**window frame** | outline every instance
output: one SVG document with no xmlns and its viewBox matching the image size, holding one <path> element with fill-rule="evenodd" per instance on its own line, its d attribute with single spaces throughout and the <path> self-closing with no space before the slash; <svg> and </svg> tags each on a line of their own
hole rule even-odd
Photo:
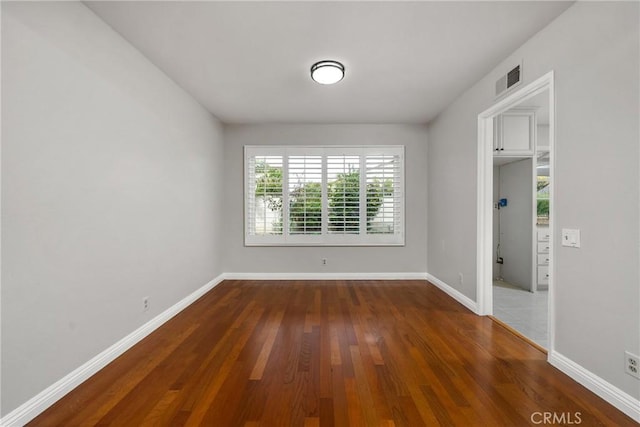
<svg viewBox="0 0 640 427">
<path fill-rule="evenodd" d="M 349 145 L 345 146 L 331 145 L 267 145 L 245 145 L 244 150 L 244 187 L 243 197 L 244 201 L 244 246 L 404 246 L 406 221 L 405 216 L 405 147 L 401 145 Z M 320 234 L 291 234 L 289 227 L 289 167 L 288 156 L 314 156 L 321 155 L 322 171 L 322 230 Z M 249 205 L 251 193 L 250 182 L 250 163 L 252 158 L 264 156 L 282 156 L 282 235 L 259 235 L 250 233 L 250 209 Z M 334 234 L 328 232 L 328 197 L 327 160 L 328 156 L 341 156 L 360 156 L 360 208 L 359 232 L 352 234 Z M 394 201 L 394 208 L 399 210 L 394 216 L 394 233 L 367 233 L 366 161 L 367 156 L 388 155 L 398 156 L 397 176 L 394 180 L 394 193 L 399 192 Z"/>
</svg>

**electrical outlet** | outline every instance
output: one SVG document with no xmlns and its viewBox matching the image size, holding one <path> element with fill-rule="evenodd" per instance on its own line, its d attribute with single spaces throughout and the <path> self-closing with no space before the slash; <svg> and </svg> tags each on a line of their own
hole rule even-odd
<svg viewBox="0 0 640 427">
<path fill-rule="evenodd" d="M 327 260 L 326 258 L 322 258 L 321 261 L 322 265 L 325 266 L 327 265 Z"/>
<path fill-rule="evenodd" d="M 150 305 L 149 301 L 149 297 L 147 296 L 142 299 L 143 307 L 143 312 L 149 311 L 148 310 Z"/>
<path fill-rule="evenodd" d="M 640 379 L 640 357 L 629 352 L 625 350 L 625 372 L 632 376 L 636 377 L 636 378 Z"/>
</svg>

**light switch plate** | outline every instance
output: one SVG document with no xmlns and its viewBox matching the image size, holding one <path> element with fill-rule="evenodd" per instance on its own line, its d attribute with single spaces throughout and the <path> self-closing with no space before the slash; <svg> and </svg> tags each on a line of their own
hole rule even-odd
<svg viewBox="0 0 640 427">
<path fill-rule="evenodd" d="M 580 248 L 580 229 L 568 229 L 562 228 L 562 246 Z"/>
</svg>

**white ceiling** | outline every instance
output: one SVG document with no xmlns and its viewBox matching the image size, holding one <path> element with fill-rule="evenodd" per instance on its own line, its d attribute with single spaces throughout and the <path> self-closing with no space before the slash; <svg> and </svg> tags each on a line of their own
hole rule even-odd
<svg viewBox="0 0 640 427">
<path fill-rule="evenodd" d="M 252 2 L 238 1 L 216 2 L 191 2 L 106 1 L 85 3 L 97 14 L 219 119 L 227 123 L 425 123 L 433 118 L 466 89 L 486 74 L 500 61 L 566 9 L 572 2 L 522 1 L 472 2 L 307 2 Z M 346 78 L 334 86 L 319 85 L 310 79 L 309 70 L 312 63 L 325 59 L 339 60 L 346 66 Z"/>
</svg>

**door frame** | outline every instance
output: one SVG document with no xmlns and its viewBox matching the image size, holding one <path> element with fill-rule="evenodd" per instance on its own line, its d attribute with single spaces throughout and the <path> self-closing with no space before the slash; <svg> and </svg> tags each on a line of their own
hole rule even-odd
<svg viewBox="0 0 640 427">
<path fill-rule="evenodd" d="M 493 311 L 493 282 L 492 278 L 493 244 L 493 143 L 494 133 L 493 118 L 526 100 L 548 90 L 549 108 L 549 173 L 551 178 L 550 189 L 550 195 L 551 199 L 549 228 L 550 232 L 549 269 L 550 274 L 549 283 L 548 326 L 548 350 L 550 355 L 554 346 L 555 317 L 554 308 L 554 296 L 555 292 L 554 281 L 555 275 L 554 238 L 554 217 L 555 205 L 554 201 L 555 171 L 555 101 L 554 72 L 550 71 L 538 79 L 515 91 L 478 115 L 477 189 L 477 313 L 481 315 L 491 315 Z"/>
</svg>

